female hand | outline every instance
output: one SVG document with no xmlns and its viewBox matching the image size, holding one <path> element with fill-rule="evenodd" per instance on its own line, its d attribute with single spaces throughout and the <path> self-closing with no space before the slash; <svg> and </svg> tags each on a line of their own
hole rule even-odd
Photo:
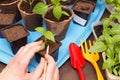
<svg viewBox="0 0 120 80">
<path fill-rule="evenodd" d="M 55 62 L 51 56 L 47 55 L 46 54 L 45 59 L 43 58 L 42 57 L 40 63 L 33 72 L 29 73 L 28 72 L 28 65 L 30 62 L 30 61 L 36 52 L 37 53 L 39 50 L 40 52 L 40 45 L 43 43 L 41 41 L 37 42 L 34 42 L 30 44 L 28 44 L 21 48 L 20 49 L 17 53 L 11 60 L 9 63 L 4 69 L 1 73 L 0 76 L 0 80 L 41 80 L 42 78 L 43 73 L 44 69 L 44 65 L 47 60 L 48 65 L 47 68 L 47 73 L 46 71 L 47 76 L 46 76 L 46 80 L 51 80 L 48 78 L 47 77 L 50 77 L 51 79 L 52 80 L 57 80 L 59 79 L 59 75 L 54 74 L 59 72 L 58 71 L 58 70 L 55 64 Z"/>
</svg>

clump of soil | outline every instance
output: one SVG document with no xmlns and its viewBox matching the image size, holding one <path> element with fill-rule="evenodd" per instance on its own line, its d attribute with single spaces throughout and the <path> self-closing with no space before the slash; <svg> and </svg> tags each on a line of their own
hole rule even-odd
<svg viewBox="0 0 120 80">
<path fill-rule="evenodd" d="M 73 7 L 73 10 L 87 14 L 89 14 L 93 11 L 95 4 L 91 2 L 83 1 L 79 1 L 75 3 Z"/>
</svg>

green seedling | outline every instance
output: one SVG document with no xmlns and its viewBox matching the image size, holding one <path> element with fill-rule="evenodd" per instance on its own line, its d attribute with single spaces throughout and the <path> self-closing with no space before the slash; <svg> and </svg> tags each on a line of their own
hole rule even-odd
<svg viewBox="0 0 120 80">
<path fill-rule="evenodd" d="M 34 29 L 36 30 L 36 31 L 40 33 L 45 37 L 44 40 L 43 45 L 42 43 L 41 49 L 42 51 L 45 47 L 46 42 L 47 44 L 47 40 L 51 40 L 49 41 L 55 42 L 55 40 L 54 36 L 55 36 L 51 31 L 47 31 L 42 27 L 38 27 Z"/>
<path fill-rule="evenodd" d="M 49 6 L 53 6 L 53 8 L 52 12 L 54 16 L 57 20 L 60 20 L 62 16 L 62 14 L 67 15 L 65 16 L 69 16 L 69 15 L 66 11 L 62 10 L 61 3 L 60 5 L 60 0 L 51 0 L 51 4 L 48 5 L 42 2 L 40 2 L 37 4 L 36 5 L 33 10 L 34 13 L 42 15 L 43 14 L 47 13 Z M 61 1 L 65 1 L 67 0 L 63 0 Z"/>
<path fill-rule="evenodd" d="M 120 0 L 106 0 L 107 3 L 111 5 L 114 5 L 115 9 L 114 7 L 114 12 L 111 14 L 110 14 L 109 18 L 105 18 L 102 20 L 103 24 L 103 30 L 102 34 L 96 41 L 92 48 L 89 49 L 90 52 L 105 52 L 106 56 L 106 60 L 103 63 L 102 69 L 103 67 L 103 69 L 107 69 L 113 74 L 117 76 L 120 76 L 120 23 L 116 23 L 116 19 L 117 20 L 119 19 L 120 21 Z"/>
</svg>

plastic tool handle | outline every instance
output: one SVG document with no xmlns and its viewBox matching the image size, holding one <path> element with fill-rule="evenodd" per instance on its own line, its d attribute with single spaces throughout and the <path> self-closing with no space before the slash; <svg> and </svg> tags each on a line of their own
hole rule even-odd
<svg viewBox="0 0 120 80">
<path fill-rule="evenodd" d="M 85 80 L 85 78 L 83 74 L 82 70 L 79 64 L 77 64 L 77 70 L 80 77 L 80 80 Z"/>
<path fill-rule="evenodd" d="M 93 60 L 93 65 L 96 71 L 98 80 L 104 80 L 104 79 L 100 70 L 97 63 Z"/>
</svg>

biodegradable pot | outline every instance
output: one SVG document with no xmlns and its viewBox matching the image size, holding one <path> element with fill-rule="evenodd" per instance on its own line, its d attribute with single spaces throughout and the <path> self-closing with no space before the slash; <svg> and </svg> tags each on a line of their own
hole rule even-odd
<svg viewBox="0 0 120 80">
<path fill-rule="evenodd" d="M 27 37 L 29 34 L 29 33 L 25 27 L 21 24 L 14 24 L 16 25 L 11 25 L 1 29 L 1 31 L 4 36 L 10 44 L 11 48 L 13 52 L 13 54 L 17 54 L 16 53 L 20 47 L 25 46 L 23 45 L 27 44 Z"/>
<path fill-rule="evenodd" d="M 86 0 L 81 1 L 77 0 L 79 1 L 76 1 L 72 8 L 75 14 L 73 18 L 74 22 L 83 26 L 85 26 L 88 20 L 90 15 L 93 11 L 95 6 L 95 3 L 91 1 L 84 1 Z"/>
<path fill-rule="evenodd" d="M 47 30 L 48 30 L 55 34 L 55 39 L 59 41 L 63 40 L 65 37 L 67 31 L 69 27 L 70 22 L 74 14 L 72 10 L 64 6 L 62 6 L 62 8 L 63 10 L 68 12 L 70 16 L 68 16 L 62 15 L 62 18 L 59 20 L 58 20 L 53 16 L 52 12 L 53 6 L 51 6 L 50 8 L 49 6 L 48 12 L 42 16 L 45 21 Z"/>
<path fill-rule="evenodd" d="M 95 39 L 97 39 L 101 34 L 102 36 L 103 26 L 102 22 L 94 22 L 96 23 L 92 23 L 92 31 Z"/>
<path fill-rule="evenodd" d="M 105 72 L 107 80 L 120 80 L 120 76 L 116 76 L 110 73 L 108 69 L 106 69 Z M 105 61 L 106 57 L 104 51 L 102 54 L 103 61 Z"/>
<path fill-rule="evenodd" d="M 36 56 L 36 61 L 39 62 L 40 61 L 40 57 L 45 55 L 46 53 L 47 45 L 49 45 L 49 54 L 53 57 L 56 62 L 58 58 L 58 54 L 59 48 L 62 44 L 62 43 L 58 41 L 54 42 L 53 42 L 49 40 L 47 40 L 47 43 L 45 49 L 41 50 L 38 54 L 36 54 L 35 58 Z M 43 40 L 44 42 L 44 38 L 46 37 L 42 36 L 35 41 L 38 41 Z"/>
<path fill-rule="evenodd" d="M 5 11 L 5 13 L 9 12 L 7 13 L 12 12 L 16 13 L 15 20 L 15 21 L 19 21 L 21 18 L 20 12 L 19 11 L 17 7 L 17 5 L 19 1 L 20 0 L 1 0 L 0 3 L 0 12 L 4 13 Z"/>
<path fill-rule="evenodd" d="M 15 17 L 16 14 L 13 12 L 14 13 L 11 12 L 9 13 L 0 13 L 0 30 L 5 27 L 9 25 L 13 24 Z M 0 32 L 0 38 L 3 38 L 3 34 L 2 36 L 1 31 Z"/>
<path fill-rule="evenodd" d="M 35 28 L 39 26 L 42 26 L 42 16 L 34 13 L 32 11 L 34 7 L 37 3 L 41 1 L 41 0 L 35 0 L 31 9 L 29 5 L 28 4 L 28 3 L 21 1 L 18 3 L 18 8 L 20 12 L 22 17 L 25 24 L 25 26 L 28 30 L 33 31 L 34 31 Z M 42 2 L 43 2 L 44 1 L 42 1 Z"/>
<path fill-rule="evenodd" d="M 64 5 L 70 5 L 75 4 L 73 3 L 77 0 L 69 0 L 65 1 L 61 1 L 61 4 Z M 47 4 L 51 4 L 51 0 L 45 0 Z"/>
</svg>

